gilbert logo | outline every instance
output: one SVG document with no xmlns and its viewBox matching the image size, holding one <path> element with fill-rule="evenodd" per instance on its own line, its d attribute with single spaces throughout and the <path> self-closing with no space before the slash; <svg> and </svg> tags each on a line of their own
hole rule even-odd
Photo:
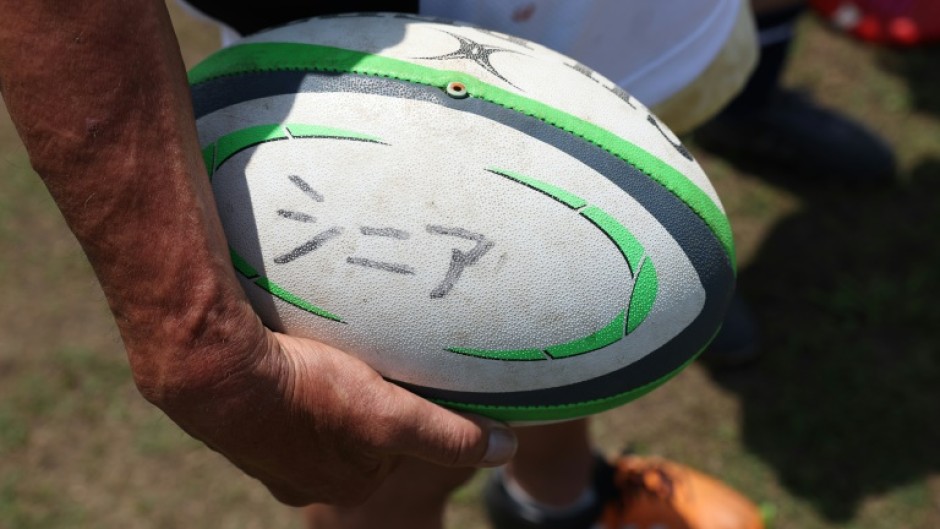
<svg viewBox="0 0 940 529">
<path fill-rule="evenodd" d="M 491 55 L 502 52 L 519 54 L 521 52 L 500 47 L 483 44 L 466 37 L 445 30 L 441 30 L 442 32 L 452 36 L 459 42 L 459 48 L 449 53 L 437 56 L 421 57 L 417 57 L 414 59 L 442 61 L 451 60 L 468 60 L 475 63 L 488 72 L 515 88 L 518 88 L 498 71 L 491 63 L 490 58 Z"/>
</svg>

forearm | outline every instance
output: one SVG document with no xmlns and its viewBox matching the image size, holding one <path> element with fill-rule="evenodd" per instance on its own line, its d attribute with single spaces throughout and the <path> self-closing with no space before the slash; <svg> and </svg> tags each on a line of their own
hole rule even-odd
<svg viewBox="0 0 940 529">
<path fill-rule="evenodd" d="M 458 416 L 387 382 L 363 362 L 325 344 L 266 332 L 249 306 L 234 275 L 197 141 L 184 70 L 163 0 L 0 1 L 0 88 L 32 160 L 93 265 L 121 331 L 136 379 L 144 395 L 187 430 L 265 484 L 280 500 L 296 505 L 325 501 L 348 503 L 362 500 L 405 455 L 452 466 L 506 463 L 514 449 L 511 432 L 486 421 Z"/>
<path fill-rule="evenodd" d="M 259 329 L 234 277 L 197 142 L 184 68 L 163 1 L 102 0 L 85 2 L 20 2 L 0 0 L 0 86 L 14 121 L 37 170 L 87 254 L 114 313 L 142 389 L 158 392 L 180 386 L 178 365 L 186 364 L 186 384 L 199 384 L 200 376 L 211 378 L 219 364 L 245 361 L 224 358 L 223 341 L 260 339 Z M 191 358 L 202 351 L 212 356 L 210 361 Z"/>
</svg>

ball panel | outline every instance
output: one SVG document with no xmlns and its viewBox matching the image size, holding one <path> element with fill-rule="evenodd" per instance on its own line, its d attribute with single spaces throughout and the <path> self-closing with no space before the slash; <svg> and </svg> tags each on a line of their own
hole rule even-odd
<svg viewBox="0 0 940 529">
<path fill-rule="evenodd" d="M 645 395 L 671 379 L 693 362 L 698 357 L 697 353 L 693 358 L 667 374 L 651 382 L 621 393 L 592 400 L 580 401 L 573 399 L 563 404 L 549 405 L 533 405 L 519 406 L 471 403 L 466 400 L 431 399 L 440 404 L 458 410 L 475 413 L 512 424 L 529 424 L 541 422 L 551 422 L 577 419 L 605 411 L 627 403 Z"/>
<path fill-rule="evenodd" d="M 575 196 L 607 197 L 612 195 L 626 197 L 630 205 L 621 199 L 603 207 L 618 219 L 627 219 L 635 226 L 642 224 L 649 244 L 656 246 L 655 252 L 672 261 L 687 261 L 682 250 L 659 224 L 641 205 L 630 201 L 613 183 L 550 145 L 533 144 L 532 137 L 517 130 L 504 131 L 487 117 L 487 124 L 472 125 L 466 122 L 481 119 L 474 114 L 443 108 L 423 101 L 405 102 L 409 106 L 402 106 L 394 99 L 361 95 L 356 100 L 375 100 L 366 106 L 383 108 L 385 117 L 375 116 L 364 129 L 359 129 L 358 133 L 382 137 L 387 144 L 373 147 L 377 149 L 392 149 L 388 154 L 379 156 L 372 150 L 364 151 L 368 146 L 359 147 L 353 142 L 344 143 L 343 149 L 334 143 L 304 143 L 304 150 L 310 161 L 298 165 L 319 165 L 323 177 L 336 171 L 334 190 L 320 188 L 327 200 L 317 207 L 328 205 L 344 187 L 355 186 L 360 194 L 371 196 L 387 196 L 371 186 L 377 181 L 371 176 L 370 166 L 377 166 L 388 172 L 396 172 L 394 160 L 404 152 L 409 152 L 418 159 L 427 159 L 421 152 L 434 152 L 437 157 L 448 160 L 464 157 L 469 165 L 479 167 L 479 175 L 454 175 L 462 184 L 455 181 L 445 186 L 454 196 L 471 196 L 480 193 L 480 185 L 495 186 L 493 199 L 478 198 L 481 203 L 505 204 L 494 208 L 500 215 L 519 209 L 519 205 L 543 194 L 485 170 L 487 166 L 503 165 L 502 156 L 510 156 L 519 163 L 532 167 L 553 168 L 550 174 L 541 175 L 539 180 L 554 181 L 559 189 L 584 189 L 589 193 L 578 192 Z M 607 326 L 626 306 L 630 299 L 631 286 L 630 273 L 622 256 L 603 233 L 571 208 L 547 197 L 544 201 L 545 213 L 524 216 L 533 218 L 531 227 L 518 230 L 524 233 L 536 233 L 544 220 L 553 218 L 563 211 L 573 211 L 572 225 L 585 224 L 576 239 L 583 239 L 586 246 L 611 248 L 615 251 L 598 261 L 596 256 L 581 256 L 551 252 L 562 261 L 554 261 L 559 268 L 564 263 L 572 265 L 582 258 L 589 259 L 582 265 L 570 266 L 572 276 L 584 273 L 576 271 L 595 268 L 616 269 L 618 258 L 624 275 L 619 279 L 602 280 L 594 294 L 586 295 L 585 286 L 577 287 L 568 294 L 560 294 L 561 290 L 547 291 L 545 301 L 533 304 L 548 306 L 555 297 L 568 298 L 575 303 L 571 308 L 557 315 L 568 314 L 559 320 L 556 316 L 539 323 L 540 327 L 530 330 L 520 329 L 518 324 L 511 325 L 487 338 L 495 346 L 502 340 L 505 346 L 490 350 L 506 350 L 509 338 L 513 337 L 522 349 L 532 349 L 532 341 L 523 341 L 528 337 L 542 335 L 547 328 L 549 337 L 554 330 L 556 338 L 549 342 L 542 342 L 541 347 L 547 347 L 579 339 Z M 343 94 L 302 94 L 298 96 L 266 99 L 262 106 L 268 110 L 255 116 L 239 115 L 242 108 L 247 109 L 256 105 L 228 107 L 224 112 L 213 113 L 200 122 L 200 129 L 209 136 L 219 123 L 225 128 L 234 115 L 238 122 L 251 126 L 255 120 L 269 119 L 273 115 L 282 117 L 286 123 L 295 123 L 318 118 L 326 126 L 340 128 L 362 112 L 362 107 L 339 104 Z M 501 383 L 514 383 L 514 377 L 543 381 L 545 385 L 566 383 L 555 370 L 570 374 L 569 382 L 583 376 L 593 376 L 603 373 L 617 365 L 623 366 L 635 361 L 668 340 L 669 336 L 639 332 L 636 340 L 642 345 L 636 344 L 627 351 L 625 346 L 594 352 L 592 356 L 600 354 L 607 359 L 595 365 L 593 375 L 583 370 L 558 370 L 547 366 L 530 377 L 524 372 L 508 372 L 502 368 L 495 370 L 505 375 L 492 379 Z M 277 150 L 266 156 L 249 150 L 241 152 L 220 168 L 220 173 L 230 170 L 228 164 L 237 163 L 231 170 L 232 176 L 246 171 L 250 178 L 253 173 L 249 166 L 276 168 L 273 174 L 288 174 L 295 169 L 284 165 L 289 158 L 300 156 L 284 142 L 274 142 L 260 147 Z M 692 268 L 689 264 L 672 270 L 666 279 L 675 300 L 681 294 L 686 301 L 696 299 L 695 295 L 689 296 L 688 285 L 699 283 Z M 421 375 L 438 379 L 440 387 L 454 387 L 479 388 L 479 383 L 461 377 L 460 372 L 475 368 L 468 364 L 463 367 Z M 312 303 L 346 319 L 350 310 L 340 310 L 322 300 L 343 297 L 343 293 L 330 294 L 319 288 L 315 296 L 309 299 Z M 429 123 L 440 123 L 442 130 L 429 130 L 418 139 L 408 139 L 411 122 L 419 118 L 407 116 L 423 116 Z M 491 138 L 464 136 L 457 142 L 448 140 L 447 131 L 452 129 L 471 130 L 485 126 L 494 131 Z M 430 175 L 423 172 L 435 168 L 431 167 L 418 168 L 410 166 L 399 171 L 408 175 L 408 181 L 425 181 L 435 176 L 433 169 Z M 301 200 L 299 203 L 283 203 L 283 196 L 266 208 L 273 211 L 282 208 L 303 211 L 304 197 L 299 193 L 285 193 Z M 681 303 L 687 306 L 679 311 L 689 315 L 683 321 L 687 323 L 694 320 L 705 296 L 703 291 L 696 302 Z M 576 321 L 585 316 L 585 310 L 589 305 L 600 317 L 592 323 L 565 326 L 564 321 Z M 281 314 L 282 324 L 300 328 L 306 323 L 313 324 L 295 314 L 286 316 Z M 480 349 L 472 343 L 451 340 L 442 344 L 442 348 Z M 389 218 L 413 216 L 410 205 L 389 213 Z M 249 195 L 243 197 L 236 195 L 232 203 L 256 203 L 260 198 Z M 533 255 L 545 255 L 544 249 L 558 242 L 554 236 L 547 243 L 538 245 Z M 511 282 L 506 284 L 503 291 L 506 296 L 514 297 L 519 288 Z M 673 310 L 664 306 L 658 316 L 676 322 Z M 312 211 L 318 219 L 333 224 L 336 219 Z M 260 269 L 274 267 L 260 254 L 255 254 L 261 260 Z M 382 315 L 389 318 L 386 322 L 396 322 L 400 319 L 391 311 Z M 525 314 L 528 310 L 521 308 L 502 312 L 508 314 Z M 458 200 L 453 206 L 439 208 L 448 211 L 462 206 Z M 349 254 L 338 252 L 336 261 L 344 261 Z M 265 214 L 262 206 L 252 223 Z M 286 280 L 273 278 L 280 285 L 289 284 Z M 377 342 L 367 346 L 379 348 L 384 344 Z M 356 149 L 355 153 L 343 154 L 345 149 Z M 227 201 L 220 198 L 220 209 L 227 209 L 222 203 Z M 469 153 L 481 158 L 475 163 Z M 484 218 L 494 214 L 490 212 L 479 214 Z M 563 284 L 559 279 L 545 284 Z M 469 278 L 477 272 L 468 268 Z M 618 283 L 622 285 L 612 290 L 608 287 Z M 378 130 L 399 130 L 382 134 Z M 532 120 L 542 127 L 547 127 L 543 122 Z M 326 160 L 328 154 L 339 161 Z M 478 266 L 489 266 L 489 262 L 481 262 Z M 223 183 L 221 175 L 214 184 Z M 610 259 L 610 265 L 598 265 Z M 395 207 L 384 202 L 381 207 Z M 284 237 L 274 232 L 272 238 Z M 273 251 L 268 257 L 281 255 Z M 399 297 L 397 303 L 408 304 Z M 349 204 L 344 204 L 340 209 L 348 209 Z M 287 141 L 307 141 L 299 138 Z M 436 196 L 435 200 L 441 201 L 445 198 Z M 338 264 L 328 264 L 335 270 Z M 488 180 L 479 178 L 489 174 Z M 559 330 L 565 330 L 565 334 L 558 334 Z M 464 185 L 467 191 L 459 191 Z M 497 249 L 502 241 L 497 240 Z M 495 320 L 496 325 L 505 325 Z M 529 133 L 532 127 L 525 127 Z M 369 175 L 364 181 L 362 175 Z M 285 242 L 283 246 L 293 247 Z M 507 277 L 514 277 L 507 271 Z"/>
<path fill-rule="evenodd" d="M 601 147 L 634 166 L 674 193 L 705 220 L 725 247 L 732 262 L 734 253 L 730 227 L 721 205 L 703 174 L 694 181 L 688 175 L 701 174 L 701 170 L 678 140 L 647 113 L 646 120 L 654 132 L 637 133 L 638 128 L 612 123 L 615 133 L 551 105 L 520 95 L 518 91 L 508 90 L 483 82 L 463 72 L 437 70 L 398 59 L 318 45 L 276 42 L 254 43 L 250 42 L 219 51 L 212 59 L 199 65 L 190 72 L 190 83 L 198 84 L 220 77 L 262 71 L 295 70 L 350 73 L 388 77 L 445 89 L 450 82 L 461 81 L 471 97 L 485 100 L 542 120 Z M 607 122 L 603 117 L 611 114 L 610 109 L 579 109 L 581 114 L 599 122 Z M 659 158 L 638 145 L 654 146 Z M 621 116 L 626 122 L 635 121 L 636 115 Z M 629 108 L 631 113 L 635 110 L 622 103 L 619 108 Z M 649 138 L 659 136 L 658 145 Z M 662 148 L 664 140 L 669 148 Z M 634 143 L 623 138 L 629 138 L 639 143 Z"/>
<path fill-rule="evenodd" d="M 212 58 L 194 72 L 194 100 L 204 158 L 211 173 L 236 268 L 252 302 L 267 324 L 291 333 L 318 338 L 353 353 L 402 386 L 441 403 L 513 421 L 561 420 L 598 412 L 635 398 L 675 375 L 714 334 L 730 295 L 733 278 L 733 248 L 720 202 L 690 153 L 644 107 L 603 78 L 540 46 L 468 26 L 369 15 L 344 22 L 315 20 L 264 33 Z M 465 87 L 458 98 L 444 89 L 455 80 Z"/>
<path fill-rule="evenodd" d="M 328 46 L 396 59 L 431 68 L 463 72 L 492 85 L 521 94 L 592 122 L 658 156 L 691 179 L 720 206 L 720 201 L 700 167 L 673 146 L 681 144 L 668 130 L 633 126 L 639 120 L 646 120 L 650 114 L 646 107 L 605 77 L 570 58 L 538 44 L 465 23 L 415 16 L 403 17 L 397 14 L 363 13 L 353 17 L 322 19 L 312 19 L 302 24 L 287 26 L 243 39 L 242 43 L 267 43 L 292 42 Z M 591 93 L 590 99 L 573 95 Z"/>
</svg>

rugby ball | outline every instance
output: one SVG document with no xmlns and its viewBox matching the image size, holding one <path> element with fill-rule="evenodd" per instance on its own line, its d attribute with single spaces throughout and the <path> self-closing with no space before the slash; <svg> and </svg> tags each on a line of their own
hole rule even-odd
<svg viewBox="0 0 940 529">
<path fill-rule="evenodd" d="M 368 13 L 314 18 L 256 34 L 210 56 L 189 73 L 200 141 L 236 272 L 257 312 L 271 329 L 324 341 L 364 360 L 389 380 L 443 405 L 516 423 L 566 420 L 613 408 L 652 390 L 688 365 L 716 333 L 731 295 L 735 275 L 732 235 L 717 195 L 691 153 L 645 107 L 598 73 L 535 43 L 465 24 L 404 14 Z"/>
</svg>

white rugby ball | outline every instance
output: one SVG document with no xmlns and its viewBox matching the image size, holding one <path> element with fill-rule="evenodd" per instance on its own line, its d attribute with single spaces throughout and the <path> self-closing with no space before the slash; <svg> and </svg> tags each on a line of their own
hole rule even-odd
<svg viewBox="0 0 940 529">
<path fill-rule="evenodd" d="M 717 332 L 732 291 L 735 274 L 731 231 L 718 197 L 692 155 L 643 105 L 587 67 L 534 43 L 464 24 L 400 14 L 370 13 L 315 18 L 256 34 L 212 55 L 189 73 L 199 135 L 236 271 L 261 319 L 274 330 L 318 339 L 363 359 L 388 379 L 440 404 L 514 422 L 566 420 L 612 408 L 648 392 L 689 364 Z"/>
</svg>

